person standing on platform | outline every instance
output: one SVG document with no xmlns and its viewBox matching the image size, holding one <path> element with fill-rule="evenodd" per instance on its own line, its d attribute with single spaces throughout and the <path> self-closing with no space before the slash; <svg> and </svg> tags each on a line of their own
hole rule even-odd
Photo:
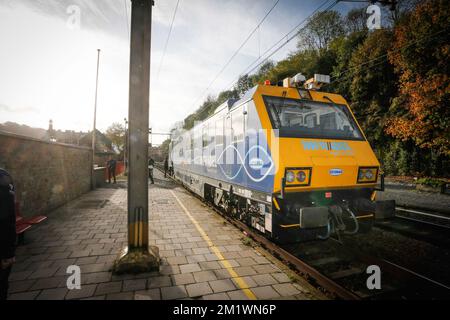
<svg viewBox="0 0 450 320">
<path fill-rule="evenodd" d="M 108 183 L 111 183 L 111 175 L 113 178 L 115 184 L 116 182 L 116 167 L 117 163 L 115 159 L 112 157 L 110 157 L 107 163 L 108 175 Z"/>
<path fill-rule="evenodd" d="M 16 235 L 15 198 L 15 190 L 12 178 L 6 170 L 0 168 L 0 301 L 7 299 L 9 284 L 9 276 L 13 265 L 15 261 Z"/>
<path fill-rule="evenodd" d="M 166 179 L 167 172 L 169 168 L 168 163 L 168 158 L 166 157 L 164 161 L 164 176 Z"/>
<path fill-rule="evenodd" d="M 151 157 L 148 162 L 149 175 L 150 181 L 151 179 L 151 184 L 154 184 L 153 172 L 154 166 L 154 161 Z"/>
</svg>

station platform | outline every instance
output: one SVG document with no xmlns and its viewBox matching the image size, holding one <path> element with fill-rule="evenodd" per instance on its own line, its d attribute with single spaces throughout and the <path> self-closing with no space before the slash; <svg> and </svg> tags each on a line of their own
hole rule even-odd
<svg viewBox="0 0 450 320">
<path fill-rule="evenodd" d="M 155 170 L 155 184 L 149 184 L 149 233 L 150 243 L 159 247 L 161 259 L 160 271 L 135 275 L 112 275 L 111 268 L 120 251 L 126 244 L 127 221 L 126 200 L 127 196 L 126 181 L 119 181 L 115 184 L 88 193 L 49 214 L 47 221 L 31 229 L 25 236 L 25 243 L 17 248 L 16 259 L 10 278 L 9 300 L 25 299 L 29 300 L 92 299 L 132 300 L 187 299 L 243 300 L 248 299 L 325 299 L 320 292 L 264 251 L 244 244 L 244 234 L 184 189 Z M 68 290 L 66 282 L 69 276 L 66 272 L 69 265 L 78 265 L 81 270 L 81 289 Z"/>
</svg>

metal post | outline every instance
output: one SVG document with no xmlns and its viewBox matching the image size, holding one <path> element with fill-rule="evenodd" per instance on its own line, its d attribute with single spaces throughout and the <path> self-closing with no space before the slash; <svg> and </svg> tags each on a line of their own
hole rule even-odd
<svg viewBox="0 0 450 320">
<path fill-rule="evenodd" d="M 95 177 L 94 163 L 95 159 L 96 134 L 96 117 L 97 105 L 98 83 L 99 69 L 100 53 L 100 49 L 97 49 L 98 53 L 97 58 L 97 63 L 96 84 L 95 94 L 94 111 L 93 127 L 92 138 L 92 152 L 91 173 L 91 189 L 95 189 L 96 184 Z"/>
<path fill-rule="evenodd" d="M 149 101 L 150 69 L 151 19 L 153 0 L 132 0 L 131 26 L 130 65 L 129 94 L 129 104 L 128 129 L 129 133 L 128 158 L 129 167 L 128 174 L 128 245 L 114 265 L 115 273 L 134 272 L 146 272 L 159 269 L 159 253 L 157 247 L 149 246 L 148 235 L 148 157 Z"/>
<path fill-rule="evenodd" d="M 127 125 L 128 123 L 127 118 L 124 118 L 125 127 L 124 136 L 124 171 L 125 177 L 127 174 L 127 157 L 128 139 Z"/>
</svg>

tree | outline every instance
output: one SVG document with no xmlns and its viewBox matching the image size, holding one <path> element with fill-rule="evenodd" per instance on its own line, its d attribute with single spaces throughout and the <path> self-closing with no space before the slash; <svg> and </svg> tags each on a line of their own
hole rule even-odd
<svg viewBox="0 0 450 320">
<path fill-rule="evenodd" d="M 332 70 L 330 74 L 332 78 L 331 84 L 327 88 L 339 93 L 348 99 L 351 97 L 350 91 L 350 87 L 352 80 L 350 65 L 352 57 L 358 52 L 358 48 L 363 44 L 367 36 L 367 29 L 362 31 L 356 31 L 344 36 L 339 37 L 332 41 L 330 45 L 330 49 L 334 54 L 334 62 L 332 66 Z"/>
<path fill-rule="evenodd" d="M 218 95 L 217 102 L 219 105 L 230 99 L 235 99 L 239 98 L 238 90 L 234 89 L 233 90 L 229 90 L 223 91 Z"/>
<path fill-rule="evenodd" d="M 108 127 L 106 131 L 106 135 L 111 141 L 114 149 L 120 153 L 121 154 L 123 154 L 124 149 L 125 145 L 125 126 L 121 124 L 116 122 L 112 124 L 112 125 Z"/>
<path fill-rule="evenodd" d="M 348 12 L 345 18 L 345 29 L 348 35 L 357 32 L 366 31 L 367 29 L 367 19 L 366 8 L 359 8 L 361 9 L 355 8 L 357 9 L 353 9 Z"/>
<path fill-rule="evenodd" d="M 389 54 L 389 58 L 400 78 L 399 84 L 400 88 L 399 95 L 394 99 L 391 109 L 392 115 L 389 120 L 386 132 L 396 138 L 406 141 L 411 139 L 419 147 L 429 149 L 441 155 L 450 156 L 450 111 L 449 107 L 450 87 L 449 69 L 450 51 L 450 45 L 448 41 L 449 22 L 448 14 L 450 5 L 448 1 L 442 0 L 438 1 L 427 1 L 417 6 L 415 10 L 405 16 L 396 27 L 394 40 Z"/>
<path fill-rule="evenodd" d="M 312 49 L 320 52 L 327 49 L 332 40 L 344 34 L 344 22 L 340 13 L 336 11 L 323 11 L 317 13 L 309 19 L 308 23 L 299 34 L 300 38 L 297 45 L 299 49 Z"/>
<path fill-rule="evenodd" d="M 214 111 L 220 104 L 217 99 L 213 96 L 212 95 L 208 95 L 206 99 L 200 107 L 200 108 L 186 118 L 185 119 L 183 128 L 187 130 L 190 129 L 195 126 L 196 121 L 201 121 L 205 119 L 214 112 Z"/>
<path fill-rule="evenodd" d="M 322 58 L 315 50 L 308 49 L 306 50 L 301 50 L 295 53 L 290 54 L 287 58 L 278 62 L 275 67 L 270 70 L 268 74 L 269 80 L 273 83 L 281 81 L 287 77 L 291 77 L 298 73 L 301 73 L 307 77 L 312 77 L 314 73 L 325 73 L 329 72 L 330 64 L 326 61 L 329 60 L 329 56 L 325 53 Z"/>
<path fill-rule="evenodd" d="M 165 139 L 167 140 L 164 140 L 160 147 L 162 151 L 162 153 L 164 160 L 167 156 L 168 158 L 169 153 L 169 149 L 170 141 L 172 140 L 168 139 Z"/>
<path fill-rule="evenodd" d="M 250 89 L 254 86 L 252 79 L 250 78 L 248 74 L 245 74 L 240 76 L 236 85 L 235 89 L 241 96 L 243 95 Z"/>
<path fill-rule="evenodd" d="M 274 62 L 269 60 L 264 63 L 260 66 L 258 70 L 255 74 L 251 76 L 252 82 L 255 84 L 262 84 L 266 80 L 269 78 L 269 73 L 273 70 L 275 66 Z"/>
<path fill-rule="evenodd" d="M 350 90 L 350 94 L 351 106 L 364 130 L 367 137 L 373 146 L 380 146 L 386 143 L 386 137 L 383 130 L 391 101 L 397 92 L 397 79 L 394 73 L 393 67 L 386 58 L 386 54 L 391 46 L 393 36 L 392 31 L 380 29 L 371 33 L 352 55 L 347 72 L 343 76 L 344 78 L 351 79 Z"/>
</svg>

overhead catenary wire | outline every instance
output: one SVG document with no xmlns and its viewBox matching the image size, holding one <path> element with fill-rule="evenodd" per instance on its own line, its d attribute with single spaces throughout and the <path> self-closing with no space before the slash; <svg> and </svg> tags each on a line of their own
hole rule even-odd
<svg viewBox="0 0 450 320">
<path fill-rule="evenodd" d="M 408 47 L 425 40 L 427 41 L 432 39 L 439 34 L 447 31 L 447 27 L 437 32 L 423 37 L 394 50 L 389 51 L 392 53 L 396 52 Z M 369 64 L 380 59 L 388 57 L 388 52 L 358 65 L 348 68 L 340 73 L 346 73 L 352 70 Z M 257 65 L 248 71 L 244 71 L 244 72 L 240 74 L 248 74 L 252 72 L 257 68 L 281 48 L 281 46 L 278 48 L 262 61 Z M 332 83 L 338 83 L 347 79 L 354 73 L 352 72 L 348 74 L 347 73 L 344 77 L 332 76 L 331 75 L 331 79 L 338 78 L 338 79 Z M 375 67 L 379 65 L 385 61 L 383 59 L 382 61 L 369 66 L 368 69 Z M 323 11 L 329 10 L 340 1 L 336 1 L 330 6 Z M 237 80 L 235 80 L 226 88 L 230 89 L 236 84 Z M 285 44 L 289 41 L 293 39 L 301 30 L 301 28 L 295 35 L 289 38 Z M 314 13 L 310 14 L 313 15 Z"/>
<path fill-rule="evenodd" d="M 425 36 L 416 40 L 409 42 L 406 44 L 387 53 L 382 54 L 372 59 L 360 64 L 351 67 L 341 72 L 341 74 L 346 74 L 342 77 L 334 76 L 330 77 L 337 79 L 332 83 L 339 83 L 349 78 L 359 71 L 359 68 L 364 67 L 367 69 L 370 69 L 379 65 L 385 62 L 388 57 L 388 55 L 399 51 L 424 41 L 426 42 L 435 39 L 440 34 L 446 32 L 448 28 L 446 28 L 439 31 Z M 381 60 L 377 62 L 377 60 Z"/>
<path fill-rule="evenodd" d="M 297 30 L 300 26 L 306 22 L 323 7 L 331 0 L 326 0 L 310 14 L 299 23 L 269 48 L 261 55 L 263 57 L 271 51 L 271 53 L 257 64 L 258 65 L 252 66 L 256 63 L 262 58 L 260 56 L 248 66 L 244 70 L 244 71 L 239 74 L 239 77 L 243 75 L 251 73 L 264 63 L 271 57 L 280 50 L 297 36 L 304 28 Z M 238 79 L 234 79 L 229 85 L 225 86 L 228 90 L 232 88 L 238 81 Z M 324 11 L 329 10 L 335 6 L 340 0 L 334 0 L 332 4 L 327 7 Z M 283 43 L 272 52 L 271 50 L 281 43 Z M 296 31 L 292 36 L 288 36 L 295 31 Z"/>
<path fill-rule="evenodd" d="M 370 60 L 355 66 L 349 68 L 343 71 L 343 73 L 351 70 L 368 64 L 379 59 L 386 58 L 389 54 L 390 53 L 394 53 L 418 43 L 422 42 L 423 40 L 428 41 L 434 39 L 439 34 L 447 31 L 448 28 L 446 28 L 432 34 L 430 34 L 418 39 L 404 45 L 394 50 L 390 50 L 390 52 L 378 56 Z"/>
<path fill-rule="evenodd" d="M 158 67 L 157 72 L 156 80 L 158 80 L 161 69 L 164 62 L 164 60 L 166 53 L 168 45 L 171 35 L 174 23 L 178 9 L 180 1 L 181 0 L 177 0 L 177 1 L 172 18 L 171 23 L 167 37 L 165 42 L 162 56 Z"/>
<path fill-rule="evenodd" d="M 278 4 L 280 0 L 276 0 L 274 4 L 272 6 L 251 32 L 250 33 L 247 37 L 236 50 L 233 54 L 223 66 L 199 97 L 194 101 L 193 106 L 194 107 L 198 101 L 199 100 L 204 97 L 204 95 L 208 92 L 211 87 L 220 76 L 223 72 L 234 59 L 247 42 L 248 42 L 255 32 L 259 29 L 262 24 Z"/>
</svg>

